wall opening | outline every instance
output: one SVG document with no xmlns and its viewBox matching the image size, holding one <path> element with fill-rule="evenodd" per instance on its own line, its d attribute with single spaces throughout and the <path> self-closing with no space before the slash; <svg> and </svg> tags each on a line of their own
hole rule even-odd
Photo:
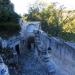
<svg viewBox="0 0 75 75">
<path fill-rule="evenodd" d="M 18 55 L 20 55 L 20 52 L 19 45 L 16 45 L 15 48 Z"/>
<path fill-rule="evenodd" d="M 29 49 L 33 48 L 30 46 L 33 46 L 31 45 L 35 43 L 35 38 L 33 37 L 29 37 L 27 40 L 27 48 Z"/>
</svg>

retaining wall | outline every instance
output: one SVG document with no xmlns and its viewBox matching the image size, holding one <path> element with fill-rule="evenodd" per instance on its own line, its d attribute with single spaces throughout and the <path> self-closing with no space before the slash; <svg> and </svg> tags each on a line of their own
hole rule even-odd
<svg viewBox="0 0 75 75">
<path fill-rule="evenodd" d="M 57 39 L 54 37 L 53 36 L 50 40 L 50 46 L 52 50 L 51 51 L 51 52 L 53 59 L 57 65 L 59 65 L 61 69 L 65 71 L 66 73 L 66 75 L 75 75 L 75 48 L 73 48 L 73 47 L 68 45 L 67 43 L 62 40 Z"/>
</svg>

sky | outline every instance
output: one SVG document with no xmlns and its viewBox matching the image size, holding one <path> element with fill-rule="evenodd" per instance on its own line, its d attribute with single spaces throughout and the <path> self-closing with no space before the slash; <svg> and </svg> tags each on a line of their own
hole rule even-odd
<svg viewBox="0 0 75 75">
<path fill-rule="evenodd" d="M 36 0 L 11 0 L 11 1 L 14 5 L 15 10 L 18 14 L 23 15 L 24 13 L 28 13 L 28 10 L 31 5 L 31 4 L 34 4 Z M 57 2 L 57 4 L 60 6 L 60 5 L 64 5 L 64 7 L 66 7 L 67 9 L 75 9 L 75 0 L 45 0 L 45 1 L 48 1 L 48 2 Z M 43 0 L 44 1 L 44 0 Z"/>
</svg>

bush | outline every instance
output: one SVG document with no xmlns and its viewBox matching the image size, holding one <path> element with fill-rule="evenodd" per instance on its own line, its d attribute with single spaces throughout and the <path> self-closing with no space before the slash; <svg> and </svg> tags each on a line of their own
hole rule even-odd
<svg viewBox="0 0 75 75">
<path fill-rule="evenodd" d="M 60 37 L 64 39 L 66 41 L 75 41 L 75 34 L 73 33 L 66 32 L 62 32 L 60 35 Z"/>
<path fill-rule="evenodd" d="M 18 23 L 8 22 L 4 23 L 0 23 L 0 36 L 10 36 L 15 34 L 19 32 L 20 31 L 20 27 Z"/>
</svg>

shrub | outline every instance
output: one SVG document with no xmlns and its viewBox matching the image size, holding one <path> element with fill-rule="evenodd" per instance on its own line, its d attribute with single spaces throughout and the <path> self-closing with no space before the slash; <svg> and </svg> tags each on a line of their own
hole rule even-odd
<svg viewBox="0 0 75 75">
<path fill-rule="evenodd" d="M 20 27 L 18 23 L 12 22 L 8 22 L 4 23 L 0 23 L 0 36 L 10 36 L 15 34 L 19 32 L 20 31 Z"/>
</svg>

